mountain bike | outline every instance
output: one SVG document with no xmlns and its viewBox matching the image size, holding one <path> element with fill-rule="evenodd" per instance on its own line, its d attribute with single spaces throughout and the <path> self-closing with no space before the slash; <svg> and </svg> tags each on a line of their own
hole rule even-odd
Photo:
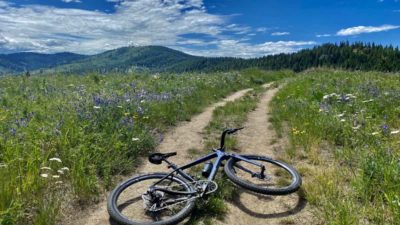
<svg viewBox="0 0 400 225">
<path fill-rule="evenodd" d="M 194 208 L 196 200 L 204 198 L 217 190 L 218 186 L 214 179 L 218 171 L 219 167 L 223 166 L 225 174 L 235 184 L 256 193 L 268 195 L 282 195 L 289 194 L 298 190 L 302 182 L 299 173 L 292 167 L 286 163 L 263 156 L 251 155 L 242 155 L 225 152 L 225 139 L 226 135 L 234 133 L 244 128 L 225 129 L 221 136 L 219 149 L 212 149 L 211 153 L 192 162 L 179 167 L 168 160 L 170 156 L 175 156 L 177 152 L 165 153 L 156 153 L 149 155 L 148 160 L 154 164 L 162 164 L 164 161 L 172 171 L 165 173 L 154 173 L 136 176 L 118 185 L 111 193 L 108 199 L 107 207 L 111 218 L 120 224 L 127 225 L 167 225 L 176 224 L 187 218 Z M 198 179 L 184 171 L 201 163 L 205 163 L 201 174 L 204 179 Z"/>
</svg>

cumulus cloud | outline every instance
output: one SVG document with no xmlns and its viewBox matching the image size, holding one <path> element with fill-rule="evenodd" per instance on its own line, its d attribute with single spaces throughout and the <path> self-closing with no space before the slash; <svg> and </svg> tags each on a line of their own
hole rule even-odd
<svg viewBox="0 0 400 225">
<path fill-rule="evenodd" d="M 274 32 L 270 34 L 273 36 L 283 36 L 288 35 L 291 33 L 287 32 Z"/>
<path fill-rule="evenodd" d="M 254 33 L 252 28 L 235 24 L 229 24 L 230 17 L 208 13 L 202 0 L 137 0 L 133 1 L 113 0 L 108 1 L 117 3 L 114 13 L 67 8 L 58 8 L 49 6 L 35 5 L 14 6 L 9 3 L 0 0 L 0 53 L 24 51 L 44 52 L 49 53 L 67 51 L 86 54 L 92 54 L 129 45 L 163 45 L 198 55 L 239 56 L 247 57 L 296 51 L 300 46 L 309 45 L 310 42 L 267 42 L 263 44 L 250 44 L 246 38 Z M 200 35 L 209 37 L 205 39 L 193 37 L 185 37 L 188 35 Z"/>
<path fill-rule="evenodd" d="M 369 33 L 378 32 L 387 31 L 400 28 L 400 26 L 388 25 L 383 25 L 381 26 L 375 26 L 377 27 L 371 26 L 360 26 L 352 27 L 344 29 L 339 30 L 337 33 L 338 36 L 347 36 L 356 35 L 364 33 Z"/>
</svg>

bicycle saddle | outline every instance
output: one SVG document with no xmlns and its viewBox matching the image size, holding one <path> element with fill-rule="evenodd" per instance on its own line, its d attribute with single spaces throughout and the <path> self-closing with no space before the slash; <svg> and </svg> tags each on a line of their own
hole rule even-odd
<svg viewBox="0 0 400 225">
<path fill-rule="evenodd" d="M 177 152 L 171 152 L 169 153 L 154 153 L 150 155 L 149 155 L 148 159 L 151 163 L 156 164 L 161 164 L 163 160 L 168 158 L 169 157 L 177 155 Z"/>
</svg>

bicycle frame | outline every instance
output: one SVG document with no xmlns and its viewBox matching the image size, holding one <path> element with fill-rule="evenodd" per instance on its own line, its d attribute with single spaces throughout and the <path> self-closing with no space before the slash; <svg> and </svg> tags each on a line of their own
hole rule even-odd
<svg viewBox="0 0 400 225">
<path fill-rule="evenodd" d="M 174 170 L 168 174 L 164 177 L 155 183 L 154 186 L 176 173 L 180 175 L 184 178 L 191 182 L 197 181 L 188 174 L 184 172 L 184 170 L 197 165 L 216 158 L 211 171 L 207 179 L 209 181 L 213 181 L 218 171 L 218 169 L 221 165 L 222 161 L 226 160 L 230 158 L 233 158 L 244 161 L 251 164 L 261 167 L 261 176 L 264 176 L 265 167 L 261 164 L 248 159 L 239 155 L 225 152 L 223 148 L 218 149 L 213 149 L 214 152 L 207 155 L 201 158 L 187 164 L 183 166 L 179 167 L 165 159 L 163 160 L 169 164 L 169 168 Z M 254 176 L 258 174 L 244 168 L 240 168 L 250 173 Z M 190 192 L 189 192 L 185 194 L 195 194 Z"/>
</svg>

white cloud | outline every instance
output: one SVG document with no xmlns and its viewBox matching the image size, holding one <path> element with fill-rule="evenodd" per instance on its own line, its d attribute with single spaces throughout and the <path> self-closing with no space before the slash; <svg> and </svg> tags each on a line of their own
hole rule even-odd
<svg viewBox="0 0 400 225">
<path fill-rule="evenodd" d="M 273 36 L 283 36 L 288 35 L 291 33 L 287 32 L 274 32 L 270 34 Z"/>
<path fill-rule="evenodd" d="M 61 0 L 64 2 L 69 3 L 73 2 L 74 3 L 81 3 L 81 1 L 79 0 Z"/>
<path fill-rule="evenodd" d="M 260 57 L 266 55 L 273 55 L 281 53 L 290 53 L 295 52 L 304 48 L 312 46 L 318 43 L 311 41 L 287 41 L 267 42 L 255 45 L 244 42 L 228 39 L 230 40 L 222 40 L 218 42 L 216 49 L 194 50 L 183 48 L 176 48 L 178 49 L 194 55 L 209 56 L 227 56 L 247 58 L 256 57 Z"/>
<path fill-rule="evenodd" d="M 316 43 L 312 42 L 266 42 L 262 44 L 252 44 L 245 38 L 253 35 L 253 28 L 229 23 L 230 16 L 217 15 L 208 13 L 205 8 L 202 0 L 152 0 L 118 1 L 115 13 L 109 13 L 68 8 L 60 8 L 38 5 L 28 5 L 16 7 L 4 1 L 0 1 L 0 53 L 24 51 L 44 52 L 49 53 L 67 51 L 86 54 L 92 54 L 129 45 L 163 45 L 198 55 L 251 57 L 284 52 L 291 52 Z M 195 34 L 190 39 L 187 34 Z M 207 38 L 198 38 L 196 34 L 201 36 Z M 118 0 L 107 0 L 116 2 Z M 201 47 L 194 49 L 197 45 Z"/>
<path fill-rule="evenodd" d="M 376 26 L 378 27 L 370 26 L 360 26 L 352 27 L 344 29 L 339 30 L 336 34 L 336 35 L 341 36 L 347 36 L 356 35 L 364 33 L 369 33 L 378 32 L 387 31 L 400 28 L 400 26 L 388 25 L 384 25 L 380 26 Z"/>
<path fill-rule="evenodd" d="M 330 34 L 318 34 L 315 36 L 319 38 L 324 37 L 329 37 L 332 35 Z"/>
<path fill-rule="evenodd" d="M 255 30 L 258 32 L 265 33 L 268 29 L 265 27 L 260 27 Z"/>
</svg>

